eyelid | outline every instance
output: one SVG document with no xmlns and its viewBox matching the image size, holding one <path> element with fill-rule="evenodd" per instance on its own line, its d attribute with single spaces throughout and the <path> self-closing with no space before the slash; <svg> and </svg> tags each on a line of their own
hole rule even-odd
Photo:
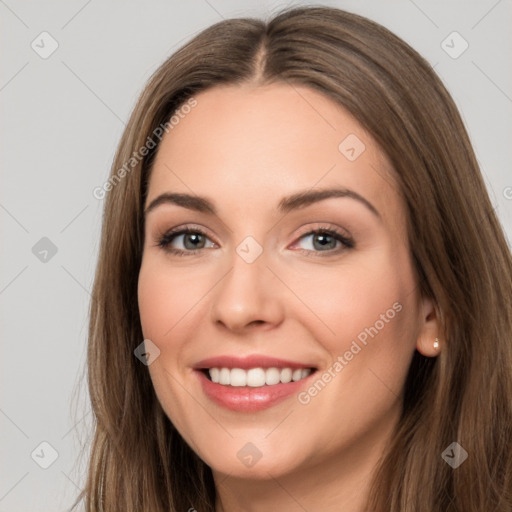
<svg viewBox="0 0 512 512">
<path fill-rule="evenodd" d="M 294 236 L 297 238 L 301 238 L 305 235 L 311 234 L 311 232 L 322 231 L 331 231 L 347 239 L 352 239 L 352 236 L 349 231 L 335 224 L 328 222 L 315 222 L 303 228 L 299 228 L 298 232 Z"/>
</svg>

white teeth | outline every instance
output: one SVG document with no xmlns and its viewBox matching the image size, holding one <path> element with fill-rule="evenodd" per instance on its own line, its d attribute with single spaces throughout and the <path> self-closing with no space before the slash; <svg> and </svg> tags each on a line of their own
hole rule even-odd
<svg viewBox="0 0 512 512">
<path fill-rule="evenodd" d="M 209 371 L 209 372 L 212 382 L 217 383 L 219 383 L 219 380 L 220 372 L 219 368 L 211 368 Z M 301 371 L 299 370 L 298 370 L 299 372 Z"/>
<path fill-rule="evenodd" d="M 259 387 L 265 385 L 265 370 L 262 368 L 254 368 L 247 371 L 247 386 L 254 387 Z"/>
<path fill-rule="evenodd" d="M 302 371 L 301 369 L 297 369 L 293 371 L 292 378 L 293 381 L 297 381 L 301 379 L 302 377 Z M 211 369 L 214 370 L 219 370 L 217 369 Z M 213 378 L 212 379 L 213 381 Z"/>
<path fill-rule="evenodd" d="M 212 382 L 237 387 L 260 387 L 266 385 L 273 385 L 283 383 L 296 382 L 310 375 L 311 369 L 274 368 L 274 367 L 265 369 L 260 367 L 247 370 L 236 368 L 209 368 L 209 374 Z"/>
<path fill-rule="evenodd" d="M 225 385 L 229 385 L 231 380 L 230 377 L 230 370 L 227 368 L 224 368 L 220 369 L 219 379 L 219 383 Z"/>
<path fill-rule="evenodd" d="M 231 370 L 230 375 L 230 385 L 239 387 L 246 386 L 247 382 L 247 375 L 245 371 L 241 369 L 237 368 L 235 368 Z"/>
<path fill-rule="evenodd" d="M 266 370 L 266 374 L 265 383 L 268 385 L 274 385 L 279 383 L 280 381 L 280 373 L 279 369 L 275 368 L 269 368 Z"/>
<path fill-rule="evenodd" d="M 284 368 L 281 370 L 280 381 L 284 383 L 288 383 L 292 381 L 292 369 L 288 368 Z"/>
</svg>

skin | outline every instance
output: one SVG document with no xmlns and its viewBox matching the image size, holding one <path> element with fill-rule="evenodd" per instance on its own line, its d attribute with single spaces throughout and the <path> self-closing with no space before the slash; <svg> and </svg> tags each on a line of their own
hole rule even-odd
<svg viewBox="0 0 512 512">
<path fill-rule="evenodd" d="M 174 204 L 160 204 L 146 215 L 144 252 L 139 277 L 138 299 L 144 336 L 158 346 L 161 355 L 148 367 L 157 396 L 165 411 L 189 445 L 212 468 L 218 493 L 217 511 L 310 510 L 362 512 L 370 478 L 398 420 L 406 375 L 415 349 L 432 358 L 438 354 L 432 345 L 440 330 L 432 301 L 419 295 L 405 228 L 406 209 L 392 178 L 392 169 L 382 151 L 351 115 L 327 97 L 306 87 L 275 84 L 268 86 L 217 86 L 196 96 L 197 104 L 162 140 L 149 183 L 146 207 L 163 192 L 179 192 L 205 196 L 216 205 L 217 215 L 193 211 Z M 206 397 L 191 367 L 204 358 L 228 354 L 240 355 L 260 354 L 314 364 L 320 375 L 347 351 L 360 333 L 377 322 L 397 301 L 402 307 L 329 383 L 304 406 L 295 395 L 259 413 L 240 413 L 220 407 Z M 358 200 L 348 197 L 326 199 L 283 215 L 275 210 L 281 198 L 302 190 L 345 187 L 359 193 L 378 210 L 380 218 Z M 161 235 L 186 223 L 207 233 L 197 254 L 174 255 L 158 245 Z M 334 226 L 356 242 L 352 249 L 330 239 L 326 250 L 308 234 L 312 229 Z M 253 236 L 264 252 L 252 263 L 247 263 L 235 250 L 247 236 Z M 355 134 L 367 148 L 352 162 L 337 147 L 350 134 Z M 247 442 L 252 442 L 263 456 L 254 466 L 246 467 L 236 455 Z M 194 241 L 178 235 L 170 246 L 190 251 Z"/>
</svg>

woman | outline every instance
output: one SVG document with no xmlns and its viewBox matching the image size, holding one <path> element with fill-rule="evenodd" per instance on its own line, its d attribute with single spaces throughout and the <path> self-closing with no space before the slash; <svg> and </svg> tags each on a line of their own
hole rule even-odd
<svg viewBox="0 0 512 512">
<path fill-rule="evenodd" d="M 165 511 L 302 510 L 387 511 L 512 511 L 512 261 L 461 118 L 450 96 L 427 62 L 399 38 L 367 19 L 332 8 L 308 7 L 286 10 L 267 23 L 250 19 L 227 20 L 208 28 L 174 54 L 157 70 L 143 91 L 122 138 L 108 182 L 104 185 L 105 207 L 101 246 L 91 307 L 88 361 L 90 394 L 96 422 L 85 495 L 86 510 Z"/>
</svg>

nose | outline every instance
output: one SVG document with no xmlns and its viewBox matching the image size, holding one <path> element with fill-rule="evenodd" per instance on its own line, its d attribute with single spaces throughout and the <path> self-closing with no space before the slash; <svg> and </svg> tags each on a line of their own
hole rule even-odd
<svg viewBox="0 0 512 512">
<path fill-rule="evenodd" d="M 213 289 L 211 314 L 213 322 L 220 327 L 238 333 L 254 329 L 268 330 L 279 325 L 284 320 L 284 286 L 268 267 L 264 252 L 254 262 L 248 263 L 235 252 L 232 261 L 232 267 Z"/>
</svg>

